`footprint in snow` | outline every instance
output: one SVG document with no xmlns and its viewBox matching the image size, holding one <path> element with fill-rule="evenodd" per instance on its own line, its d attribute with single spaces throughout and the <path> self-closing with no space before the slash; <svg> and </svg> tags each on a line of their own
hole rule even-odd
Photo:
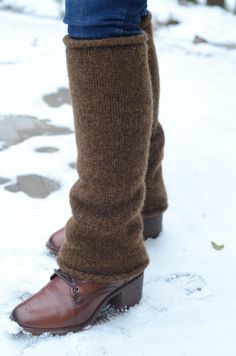
<svg viewBox="0 0 236 356">
<path fill-rule="evenodd" d="M 181 305 L 182 303 L 186 303 L 186 301 L 196 300 L 200 300 L 209 297 L 210 294 L 208 289 L 207 284 L 203 277 L 196 273 L 182 272 L 178 273 L 173 273 L 166 276 L 155 277 L 145 281 L 144 291 L 144 295 L 145 301 L 153 308 L 159 306 L 164 306 L 163 310 L 167 310 L 170 306 L 177 305 Z"/>
</svg>

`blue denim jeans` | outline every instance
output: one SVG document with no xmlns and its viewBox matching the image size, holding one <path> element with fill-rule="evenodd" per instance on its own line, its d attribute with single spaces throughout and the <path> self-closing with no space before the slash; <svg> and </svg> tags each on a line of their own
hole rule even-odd
<svg viewBox="0 0 236 356">
<path fill-rule="evenodd" d="M 140 34 L 142 31 L 140 28 L 141 17 L 147 15 L 147 0 L 65 0 L 65 14 L 64 21 L 68 26 L 68 33 L 70 37 L 77 39 L 94 39 L 114 37 L 127 36 Z"/>
</svg>

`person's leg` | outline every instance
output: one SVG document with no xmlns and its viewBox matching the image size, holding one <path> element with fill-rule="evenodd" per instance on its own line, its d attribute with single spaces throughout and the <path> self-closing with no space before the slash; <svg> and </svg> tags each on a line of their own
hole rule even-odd
<svg viewBox="0 0 236 356">
<path fill-rule="evenodd" d="M 148 233 L 152 233 L 152 225 L 155 234 L 156 228 L 156 220 L 159 215 L 161 219 L 163 212 L 168 208 L 167 196 L 162 173 L 162 163 L 164 152 L 164 140 L 165 142 L 164 132 L 159 121 L 159 110 L 160 88 L 160 80 L 158 63 L 154 40 L 153 36 L 152 19 L 151 13 L 149 11 L 148 14 L 142 18 L 141 28 L 148 34 L 148 59 L 152 85 L 153 101 L 153 117 L 152 130 L 149 154 L 147 175 L 145 180 L 146 188 L 146 193 L 145 202 L 143 207 L 142 214 L 144 221 L 144 228 L 146 227 Z"/>
<path fill-rule="evenodd" d="M 110 281 L 133 277 L 143 271 L 148 261 L 142 237 L 142 226 L 141 211 L 144 199 L 145 189 L 145 176 L 146 172 L 152 120 L 152 102 L 151 83 L 149 74 L 147 57 L 146 34 L 118 37 L 105 39 L 81 41 L 66 38 L 68 71 L 70 82 L 72 104 L 74 111 L 78 153 L 78 160 L 77 165 L 80 178 L 71 190 L 70 198 L 73 215 L 67 224 L 66 231 L 66 240 L 60 252 L 58 263 L 63 270 L 78 278 L 100 281 Z"/>
<path fill-rule="evenodd" d="M 140 15 L 142 15 L 140 29 L 146 32 L 148 36 L 148 59 L 149 69 L 151 77 L 153 98 L 153 118 L 152 131 L 148 163 L 148 168 L 145 182 L 146 186 L 146 193 L 145 202 L 142 211 L 144 230 L 143 232 L 144 238 L 153 237 L 157 237 L 161 231 L 162 227 L 162 213 L 166 210 L 168 205 L 167 200 L 167 196 L 163 180 L 161 163 L 163 158 L 164 140 L 164 133 L 158 119 L 160 88 L 160 84 L 159 71 L 155 46 L 153 37 L 152 20 L 151 13 L 146 11 L 146 5 L 144 5 Z M 61 247 L 65 239 L 65 228 L 62 228 L 54 233 L 49 239 L 47 243 L 47 247 L 54 255 L 58 255 Z M 77 36 L 80 30 L 77 27 Z M 110 31 L 110 27 L 106 30 Z"/>
<path fill-rule="evenodd" d="M 145 181 L 153 116 L 152 107 L 153 103 L 150 74 L 148 66 L 147 34 L 141 34 L 85 40 L 72 39 L 68 36 L 64 39 L 67 49 L 67 62 L 74 117 L 78 156 L 78 170 L 80 178 L 71 191 L 70 197 L 73 216 L 68 222 L 66 230 L 67 239 L 61 250 L 58 260 L 61 270 L 57 271 L 50 283 L 34 296 L 16 308 L 11 317 L 25 329 L 35 334 L 39 334 L 43 332 L 62 333 L 79 330 L 94 321 L 96 314 L 104 304 L 110 302 L 119 307 L 129 307 L 139 302 L 142 294 L 142 286 L 143 272 L 149 261 L 143 241 L 142 234 L 143 227 L 141 214 L 145 193 Z M 84 0 L 84 9 L 93 2 Z M 127 0 L 125 9 L 124 14 L 127 14 L 129 1 Z M 133 0 L 132 5 L 141 3 Z M 110 0 L 107 5 L 114 3 Z"/>
</svg>

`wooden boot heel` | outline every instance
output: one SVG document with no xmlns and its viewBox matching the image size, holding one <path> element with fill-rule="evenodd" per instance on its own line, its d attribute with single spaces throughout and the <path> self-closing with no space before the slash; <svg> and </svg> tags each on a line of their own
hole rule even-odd
<svg viewBox="0 0 236 356">
<path fill-rule="evenodd" d="M 122 311 L 123 310 L 127 310 L 131 307 L 139 303 L 142 297 L 143 281 L 144 276 L 142 272 L 142 274 L 136 278 L 127 285 L 123 287 L 119 294 L 116 295 L 110 302 L 114 307 Z"/>
</svg>

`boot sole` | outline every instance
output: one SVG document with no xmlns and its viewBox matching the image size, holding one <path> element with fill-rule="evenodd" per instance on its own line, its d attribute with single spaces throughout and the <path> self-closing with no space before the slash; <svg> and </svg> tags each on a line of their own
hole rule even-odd
<svg viewBox="0 0 236 356">
<path fill-rule="evenodd" d="M 110 304 L 120 311 L 126 311 L 130 308 L 138 304 L 142 297 L 143 281 L 144 275 L 143 273 L 125 285 L 119 288 L 114 292 L 107 297 L 97 308 L 93 314 L 85 323 L 78 325 L 68 327 L 60 328 L 52 328 L 46 329 L 25 327 L 20 325 L 23 329 L 25 331 L 35 336 L 38 336 L 44 333 L 49 333 L 53 335 L 64 335 L 71 332 L 75 333 L 81 331 L 85 328 L 92 325 L 96 322 L 97 318 L 104 307 Z"/>
<path fill-rule="evenodd" d="M 48 241 L 46 244 L 46 247 L 50 253 L 51 254 L 56 257 L 59 255 L 59 250 L 54 249 L 50 244 Z"/>
</svg>

